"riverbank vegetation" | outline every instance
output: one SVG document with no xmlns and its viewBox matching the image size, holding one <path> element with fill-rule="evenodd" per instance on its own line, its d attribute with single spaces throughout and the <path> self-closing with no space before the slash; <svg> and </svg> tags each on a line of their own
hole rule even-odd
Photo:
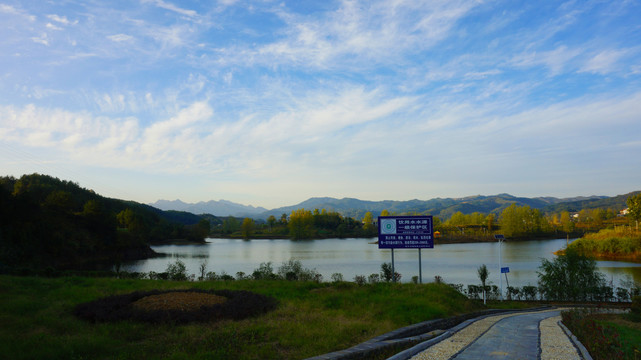
<svg viewBox="0 0 641 360">
<path fill-rule="evenodd" d="M 359 220 L 343 216 L 337 212 L 315 209 L 313 211 L 304 209 L 296 209 L 289 214 L 283 214 L 277 219 L 273 215 L 263 222 L 258 222 L 250 218 L 241 219 L 230 217 L 225 218 L 220 226 L 212 228 L 210 235 L 216 237 L 251 239 L 272 238 L 289 238 L 294 240 L 309 239 L 338 238 L 369 238 L 377 236 L 377 230 L 371 213 L 367 213 L 363 219 Z"/>
<path fill-rule="evenodd" d="M 621 227 L 616 229 L 606 229 L 602 230 L 597 233 L 590 233 L 577 240 L 570 244 L 569 248 L 582 252 L 600 260 L 613 260 L 641 262 L 641 231 L 637 231 L 629 227 Z"/>
</svg>

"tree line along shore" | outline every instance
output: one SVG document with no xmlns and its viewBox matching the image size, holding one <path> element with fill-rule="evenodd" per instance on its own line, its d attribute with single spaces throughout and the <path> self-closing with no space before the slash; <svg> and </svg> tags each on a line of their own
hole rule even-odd
<svg viewBox="0 0 641 360">
<path fill-rule="evenodd" d="M 163 211 L 150 206 L 130 201 L 106 198 L 75 183 L 40 174 L 31 174 L 18 178 L 0 176 L 0 270 L 21 267 L 64 269 L 81 269 L 103 267 L 114 263 L 151 257 L 155 255 L 150 245 L 168 243 L 204 243 L 207 237 L 250 239 L 288 238 L 293 240 L 333 238 L 371 238 L 377 235 L 377 214 L 367 213 L 360 219 L 344 216 L 335 211 L 323 209 L 297 209 L 278 218 L 271 216 L 264 221 L 249 218 L 219 217 L 207 214 L 198 215 L 177 211 Z M 539 209 L 511 204 L 498 213 L 455 213 L 448 219 L 433 218 L 436 243 L 495 241 L 494 235 L 500 233 L 512 240 L 521 240 L 565 237 L 574 238 L 609 229 L 617 232 L 616 240 L 604 240 L 587 236 L 584 248 L 604 256 L 614 257 L 625 255 L 637 262 L 639 258 L 639 236 L 634 234 L 641 210 L 641 193 L 628 197 L 628 214 L 620 217 L 618 209 L 584 209 L 575 214 L 568 211 L 545 213 Z M 430 215 L 417 212 L 398 214 L 383 210 L 380 215 Z"/>
</svg>

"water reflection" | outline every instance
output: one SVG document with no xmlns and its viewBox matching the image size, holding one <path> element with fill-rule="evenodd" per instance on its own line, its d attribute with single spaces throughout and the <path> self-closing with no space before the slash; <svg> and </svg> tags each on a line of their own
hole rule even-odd
<svg viewBox="0 0 641 360">
<path fill-rule="evenodd" d="M 332 239 L 301 241 L 292 241 L 287 239 L 246 241 L 225 239 L 209 239 L 206 245 L 167 245 L 154 247 L 155 251 L 168 255 L 164 257 L 133 262 L 123 266 L 126 270 L 144 272 L 154 271 L 159 272 L 165 271 L 167 264 L 179 259 L 184 262 L 189 273 L 196 274 L 201 264 L 206 262 L 208 271 L 233 275 L 240 271 L 250 275 L 262 262 L 272 262 L 275 269 L 290 259 L 300 260 L 306 268 L 316 269 L 329 282 L 333 273 L 342 273 L 345 280 L 351 280 L 357 275 L 367 275 L 380 272 L 380 264 L 391 261 L 391 250 L 379 250 L 376 244 L 369 244 L 376 239 Z M 493 284 L 499 285 L 498 243 L 475 243 L 436 245 L 434 249 L 421 250 L 423 282 L 431 282 L 437 274 L 449 283 L 472 284 L 479 283 L 476 270 L 485 263 L 490 271 L 490 279 Z M 566 239 L 519 242 L 504 242 L 502 246 L 502 265 L 510 268 L 507 281 L 513 286 L 536 285 L 538 268 L 542 258 L 550 259 L 554 257 L 553 252 L 565 247 Z M 618 287 L 622 278 L 630 277 L 641 283 L 641 264 L 622 262 L 603 261 L 598 263 L 599 269 Z M 402 281 L 407 282 L 419 274 L 418 263 L 418 250 L 398 250 L 394 251 L 396 271 L 402 274 Z M 506 287 L 506 280 L 503 274 L 502 283 Z"/>
</svg>

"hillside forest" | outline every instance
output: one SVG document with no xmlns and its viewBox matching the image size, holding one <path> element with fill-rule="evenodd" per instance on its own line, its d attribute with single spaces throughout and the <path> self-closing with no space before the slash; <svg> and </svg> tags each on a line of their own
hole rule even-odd
<svg viewBox="0 0 641 360">
<path fill-rule="evenodd" d="M 19 180 L 9 176 L 0 178 L 0 267 L 50 268 L 57 269 L 91 269 L 121 261 L 146 258 L 155 255 L 149 245 L 171 239 L 180 239 L 202 242 L 209 233 L 209 221 L 192 214 L 175 212 L 166 212 L 135 202 L 106 198 L 71 182 L 44 175 L 35 174 L 22 176 Z"/>
</svg>

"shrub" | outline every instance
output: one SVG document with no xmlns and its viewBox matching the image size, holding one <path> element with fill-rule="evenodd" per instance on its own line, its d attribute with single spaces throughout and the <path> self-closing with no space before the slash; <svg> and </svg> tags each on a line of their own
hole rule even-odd
<svg viewBox="0 0 641 360">
<path fill-rule="evenodd" d="M 357 275 L 354 277 L 354 281 L 360 286 L 364 285 L 366 282 L 366 277 L 363 275 Z"/>
<path fill-rule="evenodd" d="M 278 277 L 273 271 L 272 263 L 270 262 L 265 262 L 267 263 L 262 263 L 260 264 L 258 269 L 255 269 L 253 273 L 252 272 L 252 277 L 256 280 L 258 280 L 277 279 Z"/>
<path fill-rule="evenodd" d="M 304 268 L 301 262 L 297 260 L 291 259 L 279 266 L 278 273 L 279 277 L 287 280 L 294 281 L 312 281 L 316 279 L 318 274 L 314 268 L 313 270 Z"/>
<path fill-rule="evenodd" d="M 616 290 L 616 297 L 619 302 L 621 302 L 628 301 L 630 298 L 630 296 L 629 292 L 627 288 L 617 287 Z"/>
<path fill-rule="evenodd" d="M 386 282 L 391 282 L 393 279 L 393 275 L 392 264 L 390 263 L 384 263 L 382 264 L 381 265 L 381 279 Z"/>
<path fill-rule="evenodd" d="M 184 281 L 188 279 L 185 263 L 178 259 L 175 263 L 171 264 L 171 263 L 167 265 L 166 271 L 170 280 L 179 281 Z"/>
<path fill-rule="evenodd" d="M 336 283 L 337 282 L 343 282 L 343 275 L 340 273 L 333 273 L 331 276 L 332 281 Z"/>
<path fill-rule="evenodd" d="M 468 297 L 471 299 L 479 299 L 479 295 L 481 294 L 482 290 L 483 289 L 479 286 L 475 285 L 468 285 L 467 290 Z"/>
<path fill-rule="evenodd" d="M 214 272 L 207 272 L 205 279 L 209 281 L 215 281 L 220 280 L 220 277 Z"/>
<path fill-rule="evenodd" d="M 508 286 L 507 289 L 507 299 L 510 300 L 519 300 L 520 298 L 520 292 L 518 286 L 517 288 L 510 286 Z"/>
<path fill-rule="evenodd" d="M 368 278 L 369 283 L 374 284 L 380 282 L 380 275 L 378 274 L 372 273 L 374 274 L 370 274 Z"/>
<path fill-rule="evenodd" d="M 538 291 L 537 287 L 529 285 L 528 286 L 524 286 L 521 288 L 521 292 L 525 300 L 527 300 L 531 301 L 536 300 L 537 291 Z"/>
</svg>

